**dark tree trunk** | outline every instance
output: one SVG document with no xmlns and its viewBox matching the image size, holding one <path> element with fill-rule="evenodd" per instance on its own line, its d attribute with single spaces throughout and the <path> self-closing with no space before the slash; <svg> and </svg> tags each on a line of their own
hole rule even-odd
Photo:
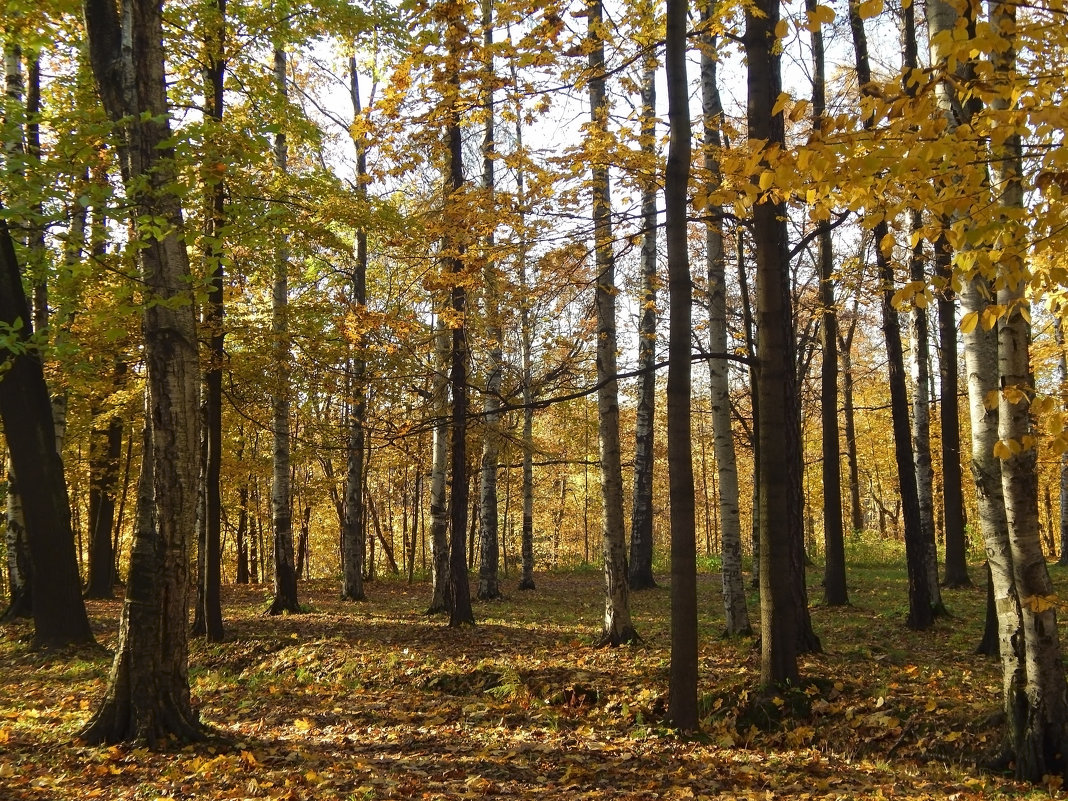
<svg viewBox="0 0 1068 801">
<path fill-rule="evenodd" d="M 999 627 L 993 580 L 989 562 L 985 564 L 984 571 L 986 575 L 986 590 L 985 619 L 983 635 L 975 651 L 976 654 L 994 657 L 1000 657 L 1000 646 Z"/>
<path fill-rule="evenodd" d="M 838 416 L 838 322 L 835 301 L 833 245 L 829 220 L 820 220 L 816 223 L 820 282 L 819 294 L 821 309 L 820 332 L 822 356 L 821 373 L 821 438 L 823 497 L 823 521 L 825 546 L 824 601 L 829 607 L 849 604 L 847 585 L 842 512 L 841 467 Z M 812 27 L 811 35 L 813 56 L 812 139 L 817 144 L 821 141 L 826 103 L 825 55 L 822 25 L 817 22 Z M 806 0 L 806 10 L 814 20 L 817 0 Z"/>
<path fill-rule="evenodd" d="M 35 647 L 56 648 L 94 642 L 81 593 L 67 490 L 61 458 L 57 452 L 51 405 L 39 352 L 30 343 L 33 327 L 12 239 L 6 223 L 0 219 L 0 321 L 16 335 L 2 354 L 9 367 L 0 383 L 0 415 L 14 471 L 18 479 L 29 551 Z"/>
<path fill-rule="evenodd" d="M 668 717 L 672 725 L 684 731 L 697 731 L 698 639 L 694 489 L 691 431 L 691 363 L 692 281 L 689 268 L 687 233 L 687 201 L 691 153 L 691 139 L 686 61 L 687 0 L 667 0 L 667 32 L 665 58 L 669 108 L 670 139 L 665 174 L 665 203 L 670 305 L 669 358 L 667 393 L 667 427 L 671 538 L 671 652 Z"/>
<path fill-rule="evenodd" d="M 792 342 L 792 318 L 786 286 L 788 282 L 787 243 L 785 203 L 764 194 L 753 207 L 752 226 L 756 260 L 757 384 L 758 411 L 757 426 L 759 470 L 761 649 L 761 686 L 767 690 L 798 681 L 797 648 L 798 601 L 793 591 L 794 521 L 800 517 L 800 510 L 791 507 L 800 498 L 791 489 L 791 441 L 796 407 Z M 746 10 L 745 50 L 748 66 L 748 138 L 753 142 L 783 145 L 784 121 L 781 113 L 772 114 L 772 105 L 781 93 L 780 59 L 775 31 L 780 15 L 777 0 L 760 0 Z"/>
<path fill-rule="evenodd" d="M 204 261 L 211 280 L 204 312 L 204 323 L 208 336 L 208 361 L 204 375 L 205 435 L 207 450 L 204 465 L 204 516 L 201 547 L 203 555 L 199 595 L 206 639 L 210 642 L 221 642 L 225 636 L 221 606 L 221 525 L 222 511 L 220 482 L 222 457 L 222 376 L 224 360 L 224 293 L 225 271 L 222 241 L 226 210 L 225 205 L 226 189 L 223 172 L 218 166 L 225 163 L 222 156 L 215 155 L 210 158 L 205 175 L 206 221 Z M 221 126 L 224 110 L 224 101 L 226 0 L 216 0 L 216 13 L 207 29 L 205 88 L 208 100 L 206 114 L 214 126 Z"/>
<path fill-rule="evenodd" d="M 967 564 L 967 534 L 965 528 L 961 458 L 960 422 L 957 321 L 955 295 L 951 283 L 951 268 L 952 252 L 944 237 L 935 242 L 935 274 L 941 286 L 938 298 L 940 405 L 943 505 L 943 522 L 945 534 L 945 561 L 944 584 L 948 587 L 963 587 L 971 585 Z"/>
<path fill-rule="evenodd" d="M 93 431 L 92 435 L 97 442 L 91 444 L 89 510 L 89 569 L 88 580 L 85 594 L 87 598 L 104 599 L 112 597 L 115 578 L 115 556 L 112 536 L 114 527 L 120 463 L 122 454 L 123 419 L 117 416 L 110 418 L 106 429 Z M 117 378 L 123 368 L 119 362 L 116 366 Z"/>
<path fill-rule="evenodd" d="M 364 490 L 365 420 L 367 409 L 365 381 L 367 367 L 361 326 L 355 345 L 355 353 L 352 369 L 353 398 L 349 431 L 345 493 L 345 512 L 342 529 L 342 569 L 343 575 L 342 598 L 359 602 L 366 598 L 363 577 L 366 554 L 365 540 L 362 535 L 366 517 Z M 357 256 L 352 278 L 352 301 L 356 315 L 365 313 L 367 300 L 366 281 L 368 258 L 366 230 L 361 227 L 357 232 Z M 357 141 L 357 191 L 362 199 L 366 200 L 367 164 L 366 141 Z M 350 80 L 350 95 L 354 116 L 358 119 L 362 112 L 356 60 L 354 56 L 349 58 Z"/>
<path fill-rule="evenodd" d="M 642 371 L 638 378 L 635 441 L 634 475 L 628 584 L 633 591 L 657 587 L 653 572 L 653 490 L 655 393 L 657 247 L 656 172 L 651 172 L 642 197 L 642 212 L 643 224 L 641 254 L 642 287 L 639 301 L 638 368 Z M 656 136 L 655 80 L 656 72 L 656 55 L 651 54 L 646 57 L 642 87 L 642 136 L 646 139 L 651 159 Z M 642 11 L 652 17 L 652 8 Z"/>
<path fill-rule="evenodd" d="M 450 626 L 455 627 L 474 624 L 469 584 L 466 541 L 469 494 L 466 445 L 467 419 L 467 364 L 468 352 L 465 317 L 467 298 L 464 280 L 464 242 L 453 239 L 444 250 L 454 253 L 449 265 L 452 273 L 451 306 L 455 322 L 452 332 L 451 359 L 449 379 L 452 398 L 451 415 L 450 494 Z M 449 154 L 447 213 L 462 214 L 460 196 L 464 189 L 461 113 L 458 103 L 460 75 L 450 76 L 452 99 L 448 112 L 447 131 Z M 463 43 L 459 20 L 450 20 L 447 35 L 449 53 L 458 59 Z M 454 219 L 455 230 L 448 235 L 458 238 L 463 227 Z"/>
<path fill-rule="evenodd" d="M 272 390 L 273 475 L 271 492 L 274 582 L 274 598 L 268 610 L 269 615 L 301 613 L 298 597 L 292 522 L 291 445 L 289 428 L 290 406 L 290 377 L 288 303 L 288 275 L 289 253 L 288 243 L 283 233 L 275 259 L 272 299 L 272 333 L 275 342 L 276 384 Z M 287 57 L 284 48 L 279 46 L 274 49 L 275 83 L 284 102 L 288 96 Z M 283 176 L 288 173 L 288 148 L 285 132 L 275 134 L 274 151 L 275 166 Z"/>
<path fill-rule="evenodd" d="M 895 279 L 893 265 L 884 249 L 884 242 L 889 241 L 889 226 L 881 216 L 880 221 L 873 226 L 876 260 L 882 285 L 882 326 L 886 345 L 894 442 L 900 494 L 905 524 L 906 557 L 908 572 L 909 613 L 906 621 L 909 628 L 916 630 L 928 629 L 933 623 L 934 618 L 927 574 L 926 552 L 927 546 L 921 524 L 919 499 L 914 465 L 903 353 L 898 312 L 893 303 Z M 866 35 L 857 0 L 850 0 L 849 11 L 859 81 L 863 92 L 870 91 L 871 81 Z M 864 121 L 865 129 L 872 130 L 875 121 L 869 116 Z"/>
</svg>

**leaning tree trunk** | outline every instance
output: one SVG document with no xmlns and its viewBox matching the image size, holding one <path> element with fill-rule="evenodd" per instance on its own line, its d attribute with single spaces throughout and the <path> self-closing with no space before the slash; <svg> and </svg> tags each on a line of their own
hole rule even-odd
<svg viewBox="0 0 1068 801">
<path fill-rule="evenodd" d="M 691 154 L 691 137 L 686 62 L 687 0 L 667 0 L 665 60 L 669 108 L 670 139 L 665 174 L 665 206 L 670 305 L 669 356 L 667 391 L 667 429 L 671 540 L 671 659 L 667 720 L 685 732 L 699 729 L 697 696 L 698 676 L 698 633 L 694 485 L 691 432 L 691 358 L 692 282 L 689 266 L 687 232 L 687 203 Z"/>
<path fill-rule="evenodd" d="M 290 384 L 288 308 L 288 277 L 289 253 L 286 235 L 282 232 L 276 255 L 272 299 L 272 333 L 276 374 L 272 391 L 273 474 L 271 499 L 274 543 L 274 599 L 267 613 L 272 615 L 301 612 L 297 591 L 292 519 L 290 437 L 289 428 L 290 402 Z M 288 98 L 287 60 L 284 48 L 277 47 L 274 52 L 275 81 L 283 104 Z M 276 169 L 284 176 L 288 169 L 288 147 L 285 133 L 281 131 L 275 135 L 274 156 Z"/>
<path fill-rule="evenodd" d="M 790 347 L 792 315 L 784 287 L 788 279 L 787 238 L 785 204 L 772 195 L 763 194 L 752 209 L 752 222 L 756 264 L 757 382 L 758 415 L 757 427 L 760 533 L 761 687 L 769 689 L 798 681 L 795 595 L 789 578 L 795 567 L 791 559 L 792 519 L 801 513 L 790 506 L 798 499 L 791 493 L 785 467 L 791 464 L 788 443 L 797 387 L 791 379 L 794 358 Z M 779 18 L 778 0 L 759 0 L 746 10 L 745 52 L 748 65 L 748 137 L 751 142 L 784 145 L 784 120 L 781 113 L 773 114 L 772 105 L 781 93 L 780 59 L 775 31 Z"/>
<path fill-rule="evenodd" d="M 631 621 L 623 515 L 622 482 L 616 354 L 617 350 L 615 263 L 612 240 L 609 171 L 602 155 L 591 159 L 595 258 L 596 350 L 598 425 L 603 512 L 602 531 L 605 590 L 605 609 L 601 643 L 616 646 L 637 639 L 637 633 Z M 608 135 L 608 107 L 605 89 L 605 51 L 603 33 L 603 9 L 601 0 L 589 0 L 587 5 L 589 89 L 591 109 L 593 148 L 607 146 Z"/>
<path fill-rule="evenodd" d="M 706 268 L 708 293 L 709 341 L 710 357 L 708 363 L 714 453 L 718 480 L 718 509 L 721 533 L 721 579 L 726 634 L 730 636 L 749 635 L 752 631 L 746 601 L 742 562 L 742 549 L 738 478 L 729 389 L 728 334 L 725 257 L 722 207 L 713 203 L 708 210 L 709 218 L 706 224 Z M 701 76 L 704 141 L 704 166 L 713 185 L 718 188 L 722 181 L 719 153 L 722 146 L 721 129 L 723 113 L 717 79 L 716 39 L 708 36 L 701 50 Z M 702 19 L 707 25 L 711 22 L 714 0 L 706 0 L 701 7 Z"/>
<path fill-rule="evenodd" d="M 139 512 L 116 654 L 104 700 L 81 735 L 89 742 L 143 741 L 155 743 L 166 737 L 197 740 L 203 733 L 189 699 L 187 624 L 191 535 L 195 527 L 199 427 L 196 393 L 198 357 L 191 274 L 184 238 L 181 205 L 172 188 L 176 179 L 165 85 L 161 5 L 151 0 L 85 0 L 85 14 L 91 62 L 106 111 L 122 132 L 122 165 L 147 300 L 143 326 L 147 375 L 147 432 L 139 494 Z"/>
<path fill-rule="evenodd" d="M 0 350 L 8 367 L 0 384 L 0 414 L 12 464 L 21 486 L 19 495 L 29 550 L 35 647 L 54 648 L 94 642 L 81 593 L 68 496 L 62 460 L 57 450 L 52 414 L 40 353 L 31 345 L 33 329 L 13 242 L 7 224 L 0 218 L 0 322 L 12 333 L 16 344 Z"/>
<path fill-rule="evenodd" d="M 639 590 L 657 587 L 653 572 L 653 493 L 655 390 L 657 247 L 656 170 L 656 122 L 655 97 L 656 56 L 650 53 L 645 60 L 642 88 L 641 134 L 643 143 L 643 155 L 647 161 L 649 174 L 642 192 L 642 241 L 640 254 L 642 285 L 639 301 L 637 406 L 635 414 L 635 447 L 629 573 L 628 578 L 630 589 Z M 652 8 L 643 5 L 643 12 L 652 16 Z"/>
</svg>

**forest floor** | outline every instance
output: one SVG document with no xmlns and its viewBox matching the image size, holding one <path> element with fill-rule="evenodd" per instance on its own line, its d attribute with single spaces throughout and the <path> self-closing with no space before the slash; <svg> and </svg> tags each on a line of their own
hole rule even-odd
<svg viewBox="0 0 1068 801">
<path fill-rule="evenodd" d="M 421 613 L 430 598 L 427 585 L 388 579 L 367 584 L 367 603 L 342 603 L 335 581 L 304 582 L 299 589 L 307 614 L 270 618 L 262 614 L 269 600 L 267 587 L 225 588 L 226 643 L 192 645 L 191 676 L 194 700 L 214 736 L 208 742 L 156 752 L 132 747 L 89 748 L 75 738 L 104 690 L 110 659 L 104 651 L 48 656 L 27 650 L 28 624 L 0 626 L 0 801 L 52 801 L 56 799 L 434 799 L 438 798 L 599 799 L 893 799 L 1066 798 L 1058 783 L 1029 788 L 980 768 L 999 742 L 999 663 L 972 653 L 981 635 L 985 598 L 980 567 L 972 567 L 976 588 L 944 592 L 950 615 L 926 633 L 908 632 L 903 569 L 851 566 L 851 608 L 811 608 L 825 653 L 802 657 L 803 686 L 783 704 L 754 704 L 760 658 L 755 639 L 723 640 L 719 575 L 700 576 L 702 620 L 700 662 L 703 736 L 685 739 L 663 728 L 669 658 L 669 592 L 666 586 L 632 595 L 633 614 L 644 643 L 616 649 L 595 648 L 602 612 L 599 571 L 536 575 L 537 591 L 519 593 L 511 576 L 504 600 L 475 604 L 477 626 L 454 630 Z M 119 602 L 88 602 L 98 642 L 114 648 Z M 819 572 L 809 572 L 811 598 L 820 599 Z M 1052 566 L 1056 583 L 1068 583 L 1068 572 Z"/>
</svg>

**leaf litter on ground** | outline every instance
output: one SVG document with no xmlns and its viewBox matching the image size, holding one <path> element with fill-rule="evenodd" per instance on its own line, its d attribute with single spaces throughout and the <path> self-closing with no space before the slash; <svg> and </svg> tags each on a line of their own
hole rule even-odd
<svg viewBox="0 0 1068 801">
<path fill-rule="evenodd" d="M 827 653 L 803 657 L 801 686 L 771 700 L 756 693 L 759 653 L 754 639 L 721 639 L 718 576 L 701 576 L 701 736 L 685 738 L 663 727 L 669 665 L 669 591 L 665 587 L 631 595 L 642 644 L 615 649 L 596 648 L 603 605 L 598 575 L 588 572 L 539 574 L 536 592 L 511 592 L 503 600 L 476 605 L 477 626 L 453 629 L 420 613 L 430 595 L 424 585 L 382 579 L 369 584 L 367 603 L 344 603 L 333 581 L 302 582 L 301 595 L 311 612 L 279 618 L 264 617 L 265 587 L 225 587 L 226 642 L 219 644 L 192 643 L 190 674 L 194 699 L 213 735 L 207 742 L 156 751 L 130 746 L 90 748 L 74 739 L 104 690 L 110 659 L 104 651 L 46 656 L 28 650 L 26 623 L 0 628 L 0 800 L 15 801 L 58 799 L 460 799 L 464 798 L 575 799 L 968 799 L 1065 796 L 1056 782 L 1034 789 L 977 768 L 999 745 L 999 664 L 972 653 L 982 628 L 982 589 L 946 591 L 951 613 L 930 632 L 910 632 L 903 626 L 903 582 L 885 569 L 852 570 L 854 607 L 811 609 Z M 113 648 L 120 603 L 90 601 L 89 606 L 98 640 Z"/>
</svg>

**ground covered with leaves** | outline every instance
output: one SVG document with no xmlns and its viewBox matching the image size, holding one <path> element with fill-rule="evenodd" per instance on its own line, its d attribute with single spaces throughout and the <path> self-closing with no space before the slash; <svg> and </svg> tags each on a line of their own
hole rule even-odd
<svg viewBox="0 0 1068 801">
<path fill-rule="evenodd" d="M 428 585 L 383 579 L 369 584 L 367 603 L 343 603 L 335 581 L 301 584 L 305 614 L 276 618 L 262 616 L 269 599 L 263 587 L 226 588 L 227 641 L 217 646 L 194 642 L 190 668 L 194 699 L 213 737 L 204 743 L 154 752 L 136 747 L 89 748 L 75 738 L 103 692 L 110 659 L 105 651 L 47 656 L 28 650 L 28 625 L 0 626 L 0 800 L 9 801 L 68 799 L 415 799 L 460 798 L 794 799 L 1066 797 L 1057 784 L 1028 788 L 980 767 L 997 750 L 999 664 L 972 654 L 981 634 L 984 594 L 981 587 L 944 593 L 951 615 L 927 633 L 908 632 L 903 625 L 906 607 L 903 571 L 871 566 L 850 569 L 852 608 L 812 607 L 813 620 L 826 652 L 802 658 L 803 686 L 774 703 L 756 697 L 759 655 L 755 639 L 723 640 L 718 574 L 700 579 L 702 737 L 685 739 L 663 727 L 669 658 L 669 595 L 666 586 L 631 596 L 642 645 L 613 649 L 595 648 L 603 607 L 599 573 L 538 574 L 536 592 L 509 591 L 505 600 L 476 604 L 477 626 L 456 630 L 421 614 L 429 599 Z M 99 642 L 114 647 L 119 602 L 88 602 Z M 819 576 L 812 573 L 811 598 L 820 598 Z M 1068 578 L 1053 567 L 1058 584 Z"/>
</svg>

